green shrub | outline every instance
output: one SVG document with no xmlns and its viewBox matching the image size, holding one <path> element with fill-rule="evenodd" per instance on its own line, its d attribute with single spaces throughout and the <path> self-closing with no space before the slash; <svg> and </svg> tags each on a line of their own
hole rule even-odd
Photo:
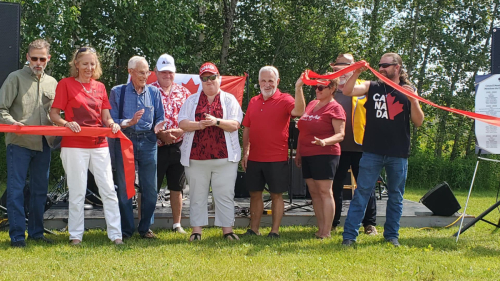
<svg viewBox="0 0 500 281">
<path fill-rule="evenodd" d="M 430 153 L 421 152 L 411 156 L 409 159 L 409 163 L 407 184 L 419 188 L 429 189 L 444 181 L 448 182 L 451 188 L 457 190 L 469 189 L 476 164 L 477 157 L 458 158 L 452 161 L 447 158 L 436 158 Z M 474 185 L 474 189 L 478 189 L 485 190 L 497 188 L 500 182 L 500 163 L 496 163 L 487 161 L 480 161 Z M 498 156 L 494 155 L 487 158 L 498 159 Z"/>
</svg>

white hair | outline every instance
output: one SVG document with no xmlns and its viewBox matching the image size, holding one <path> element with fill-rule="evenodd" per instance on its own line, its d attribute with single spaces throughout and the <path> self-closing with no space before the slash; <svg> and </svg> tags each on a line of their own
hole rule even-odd
<svg viewBox="0 0 500 281">
<path fill-rule="evenodd" d="M 139 61 L 143 61 L 148 67 L 149 70 L 149 65 L 147 61 L 144 57 L 140 56 L 133 56 L 133 57 L 129 59 L 128 64 L 128 69 L 135 69 L 136 66 Z"/>
<path fill-rule="evenodd" d="M 276 67 L 272 66 L 265 66 L 261 68 L 259 72 L 259 79 L 260 81 L 261 74 L 262 72 L 267 71 L 274 73 L 274 76 L 275 74 L 277 81 L 279 78 L 279 73 Z"/>
</svg>

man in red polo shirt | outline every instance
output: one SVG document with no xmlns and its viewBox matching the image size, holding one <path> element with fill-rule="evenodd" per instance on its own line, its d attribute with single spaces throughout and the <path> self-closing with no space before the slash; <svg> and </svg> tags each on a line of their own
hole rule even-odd
<svg viewBox="0 0 500 281">
<path fill-rule="evenodd" d="M 245 127 L 243 133 L 243 151 L 242 166 L 246 173 L 246 186 L 250 193 L 250 201 L 251 223 L 246 235 L 260 235 L 259 229 L 261 217 L 263 213 L 263 204 L 262 193 L 267 182 L 272 202 L 272 228 L 267 237 L 274 238 L 279 238 L 279 228 L 284 210 L 284 205 L 282 193 L 288 190 L 289 179 L 288 150 L 289 120 L 291 116 L 301 116 L 305 110 L 305 100 L 301 91 L 293 98 L 290 94 L 280 92 L 278 85 L 280 80 L 278 70 L 272 66 L 263 66 L 259 72 L 259 82 L 261 93 L 251 99 L 242 125 Z"/>
</svg>

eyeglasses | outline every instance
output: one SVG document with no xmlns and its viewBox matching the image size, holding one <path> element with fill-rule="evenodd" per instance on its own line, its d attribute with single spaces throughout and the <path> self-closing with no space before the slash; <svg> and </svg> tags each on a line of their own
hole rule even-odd
<svg viewBox="0 0 500 281">
<path fill-rule="evenodd" d="M 320 86 L 313 86 L 313 87 L 315 90 L 322 91 L 327 88 L 331 88 L 328 86 L 318 85 Z"/>
<path fill-rule="evenodd" d="M 96 50 L 94 48 L 88 47 L 84 47 L 80 48 L 77 52 L 77 55 L 83 52 L 84 52 L 88 51 L 92 53 L 96 53 Z"/>
<path fill-rule="evenodd" d="M 217 75 L 212 75 L 210 76 L 200 76 L 200 80 L 203 82 L 207 82 L 209 79 L 213 81 L 217 78 Z"/>
<path fill-rule="evenodd" d="M 380 63 L 379 66 L 379 68 L 386 68 L 393 65 L 397 65 L 397 63 Z"/>
<path fill-rule="evenodd" d="M 38 60 L 43 63 L 44 62 L 48 61 L 47 60 L 47 58 L 45 57 L 31 57 L 28 53 L 28 55 L 30 58 L 32 62 L 37 62 Z"/>
<path fill-rule="evenodd" d="M 143 71 L 138 71 L 134 69 L 132 70 L 138 74 L 138 75 L 143 76 L 148 76 L 152 73 L 149 71 L 145 71 L 147 72 Z"/>
</svg>

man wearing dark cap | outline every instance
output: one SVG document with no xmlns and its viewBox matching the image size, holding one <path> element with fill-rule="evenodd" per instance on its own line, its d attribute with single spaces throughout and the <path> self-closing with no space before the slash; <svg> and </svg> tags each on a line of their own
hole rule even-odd
<svg viewBox="0 0 500 281">
<path fill-rule="evenodd" d="M 347 80 L 352 76 L 352 71 L 341 76 L 338 88 L 334 98 L 343 107 L 346 112 L 346 116 L 345 135 L 344 140 L 340 143 L 341 147 L 341 154 L 339 163 L 333 184 L 333 189 L 335 204 L 336 205 L 333 224 L 334 231 L 340 223 L 340 219 L 342 210 L 343 192 L 344 181 L 350 168 L 353 175 L 356 181 L 359 173 L 359 164 L 362 154 L 362 145 L 366 120 L 366 111 L 364 104 L 366 100 L 366 96 L 356 97 L 345 96 L 342 91 Z M 376 202 L 375 191 L 374 189 L 369 199 L 365 215 L 363 221 L 364 233 L 370 235 L 377 235 L 378 233 L 375 227 L 376 223 Z M 340 54 L 335 61 L 329 64 L 335 72 L 345 68 L 354 63 L 353 55 L 348 54 Z M 358 78 L 357 84 L 363 83 Z"/>
</svg>

